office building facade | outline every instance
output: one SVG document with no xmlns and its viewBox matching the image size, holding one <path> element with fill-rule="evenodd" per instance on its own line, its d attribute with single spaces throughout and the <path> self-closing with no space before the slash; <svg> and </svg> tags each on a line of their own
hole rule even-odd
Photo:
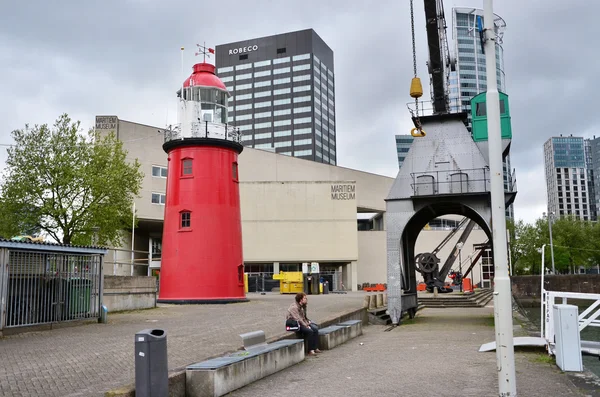
<svg viewBox="0 0 600 397">
<path fill-rule="evenodd" d="M 401 168 L 405 158 L 407 154 L 414 139 L 413 135 L 395 135 L 397 154 L 399 168 Z"/>
<path fill-rule="evenodd" d="M 334 165 L 337 165 L 335 114 L 335 83 L 333 50 L 311 29 L 225 44 L 216 46 L 216 62 L 217 74 L 226 85 L 232 96 L 229 102 L 229 123 L 239 128 L 243 135 L 243 145 L 258 149 L 269 150 L 282 154 Z"/>
<path fill-rule="evenodd" d="M 591 207 L 595 199 L 589 188 L 591 184 L 588 178 L 588 168 L 586 164 L 586 145 L 582 137 L 565 136 L 549 138 L 544 144 L 545 173 L 547 188 L 548 212 L 557 217 L 571 215 L 582 220 L 596 220 Z"/>
</svg>

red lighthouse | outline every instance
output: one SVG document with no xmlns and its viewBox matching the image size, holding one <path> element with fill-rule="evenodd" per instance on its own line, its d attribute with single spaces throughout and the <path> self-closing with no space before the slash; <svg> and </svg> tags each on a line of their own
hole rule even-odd
<svg viewBox="0 0 600 397">
<path fill-rule="evenodd" d="M 177 128 L 166 132 L 163 148 L 168 153 L 168 172 L 166 201 L 164 221 L 159 301 L 163 303 L 224 303 L 245 301 L 241 222 L 237 159 L 243 148 L 239 131 L 227 125 L 228 100 L 229 94 L 224 84 L 215 74 L 215 66 L 207 63 L 199 63 L 193 66 L 193 73 L 183 84 L 180 97 Z"/>
</svg>

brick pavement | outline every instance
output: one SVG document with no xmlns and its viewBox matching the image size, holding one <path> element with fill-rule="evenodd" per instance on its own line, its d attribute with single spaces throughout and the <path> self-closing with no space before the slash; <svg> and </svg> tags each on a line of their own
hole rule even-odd
<svg viewBox="0 0 600 397">
<path fill-rule="evenodd" d="M 231 397 L 275 396 L 287 396 L 292 395 L 346 397 L 371 395 L 376 396 L 452 396 L 471 397 L 498 396 L 498 384 L 495 352 L 478 353 L 480 345 L 494 340 L 493 308 L 468 308 L 424 309 L 418 313 L 414 324 L 407 323 L 389 332 L 383 332 L 387 327 L 374 325 L 363 327 L 363 335 L 332 350 L 315 357 L 308 357 L 304 362 L 253 383 L 230 394 Z M 517 395 L 528 397 L 596 396 L 600 394 L 600 387 L 587 385 L 586 390 L 581 390 L 573 384 L 569 375 L 562 373 L 556 365 L 548 362 L 544 351 L 520 348 L 515 351 L 517 387 Z"/>
<path fill-rule="evenodd" d="M 241 346 L 239 334 L 259 329 L 264 330 L 268 338 L 282 334 L 285 311 L 294 298 L 290 295 L 269 294 L 265 295 L 249 294 L 250 302 L 226 305 L 193 305 L 188 306 L 164 305 L 155 309 L 124 313 L 109 314 L 109 324 L 91 324 L 47 331 L 28 333 L 0 338 L 0 396 L 98 396 L 109 390 L 134 383 L 134 334 L 144 328 L 159 328 L 167 330 L 169 369 L 175 369 L 227 351 L 235 350 Z M 364 293 L 350 293 L 342 295 L 336 294 L 309 296 L 309 317 L 317 322 L 362 307 Z"/>
</svg>

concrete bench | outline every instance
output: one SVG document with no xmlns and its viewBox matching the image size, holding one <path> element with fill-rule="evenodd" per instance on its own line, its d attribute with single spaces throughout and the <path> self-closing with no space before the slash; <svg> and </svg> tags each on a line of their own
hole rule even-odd
<svg viewBox="0 0 600 397">
<path fill-rule="evenodd" d="M 244 342 L 244 350 L 190 365 L 186 367 L 186 396 L 215 397 L 224 395 L 258 380 L 303 361 L 305 357 L 304 341 L 300 339 L 288 339 L 266 344 L 263 331 L 256 331 L 251 333 L 240 335 Z"/>
<path fill-rule="evenodd" d="M 342 344 L 362 334 L 362 322 L 359 320 L 350 320 L 338 324 L 329 326 L 319 330 L 319 348 L 322 350 L 330 350 L 337 346 Z"/>
</svg>

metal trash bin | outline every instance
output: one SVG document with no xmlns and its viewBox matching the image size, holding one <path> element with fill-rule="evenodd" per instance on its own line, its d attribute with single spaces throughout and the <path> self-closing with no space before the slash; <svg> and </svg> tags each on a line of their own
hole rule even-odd
<svg viewBox="0 0 600 397">
<path fill-rule="evenodd" d="M 323 284 L 323 294 L 329 294 L 329 284 L 326 280 Z"/>
<path fill-rule="evenodd" d="M 168 372 L 167 349 L 167 342 L 166 331 L 159 329 L 146 329 L 135 334 L 135 383 L 136 395 L 140 396 L 155 397 L 168 397 Z"/>
</svg>

